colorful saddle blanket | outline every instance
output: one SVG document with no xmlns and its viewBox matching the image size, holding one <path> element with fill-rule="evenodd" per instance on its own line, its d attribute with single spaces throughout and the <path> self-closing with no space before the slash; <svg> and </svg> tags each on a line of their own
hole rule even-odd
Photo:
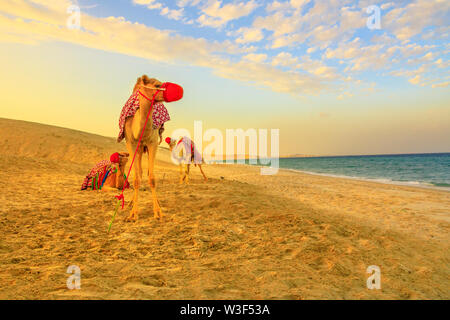
<svg viewBox="0 0 450 320">
<path fill-rule="evenodd" d="M 112 163 L 108 160 L 103 160 L 97 164 L 94 168 L 92 168 L 90 172 L 86 177 L 82 185 L 81 190 L 91 189 L 94 190 L 100 190 L 103 185 L 104 181 L 111 172 L 112 168 Z"/>
<path fill-rule="evenodd" d="M 137 91 L 131 95 L 122 109 L 121 114 L 119 120 L 119 126 L 120 132 L 117 141 L 120 142 L 125 138 L 124 127 L 126 119 L 135 115 L 136 111 L 140 108 L 139 91 Z M 152 115 L 153 129 L 158 129 L 165 125 L 163 124 L 170 120 L 170 116 L 164 104 L 160 102 L 154 103 Z"/>
<path fill-rule="evenodd" d="M 101 190 L 107 178 L 112 174 L 117 173 L 117 168 L 113 167 L 111 161 L 107 160 L 102 160 L 104 161 L 99 162 L 95 167 L 91 169 L 90 173 L 86 176 L 82 185 L 81 190 Z M 129 188 L 129 184 L 128 181 L 125 188 Z M 127 176 L 124 175 L 125 181 Z"/>
</svg>

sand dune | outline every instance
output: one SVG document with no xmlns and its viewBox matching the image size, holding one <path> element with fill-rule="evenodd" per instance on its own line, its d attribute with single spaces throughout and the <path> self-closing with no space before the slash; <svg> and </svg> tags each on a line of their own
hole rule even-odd
<svg viewBox="0 0 450 320">
<path fill-rule="evenodd" d="M 449 234 L 450 192 L 317 176 L 280 170 L 276 176 L 260 176 L 258 168 L 239 165 L 205 165 L 205 172 L 212 179 L 204 184 L 198 171 L 194 167 L 190 186 L 178 186 L 178 168 L 170 162 L 167 149 L 160 149 L 156 170 L 159 197 L 166 216 L 163 222 L 153 219 L 151 194 L 147 187 L 142 187 L 140 220 L 134 224 L 121 221 L 129 212 L 120 212 L 109 235 L 106 230 L 114 208 L 114 192 L 79 192 L 83 178 L 97 161 L 108 157 L 111 152 L 125 149 L 124 144 L 117 144 L 114 139 L 67 129 L 20 121 L 0 119 L 0 150 L 2 191 L 0 195 L 0 298 L 5 299 L 376 299 L 449 299 L 450 275 Z M 366 267 L 377 264 L 381 269 L 381 290 L 368 290 L 366 286 Z M 81 290 L 68 290 L 66 270 L 71 264 L 81 267 Z M 126 191 L 126 198 L 131 200 L 131 191 Z"/>
</svg>

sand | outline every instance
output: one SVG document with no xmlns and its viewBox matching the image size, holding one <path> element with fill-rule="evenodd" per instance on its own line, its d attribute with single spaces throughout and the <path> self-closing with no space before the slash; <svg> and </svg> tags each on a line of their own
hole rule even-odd
<svg viewBox="0 0 450 320">
<path fill-rule="evenodd" d="M 189 185 L 178 185 L 178 168 L 170 162 L 168 150 L 160 147 L 156 169 L 159 197 L 166 217 L 162 222 L 153 218 L 151 193 L 146 183 L 141 189 L 140 219 L 134 223 L 122 221 L 129 211 L 120 212 L 110 233 L 106 232 L 114 207 L 114 192 L 97 191 L 83 192 L 79 190 L 84 177 L 95 163 L 115 151 L 125 150 L 124 144 L 117 144 L 114 139 L 66 129 L 26 122 L 0 119 L 0 177 L 3 187 L 0 197 L 0 299 L 450 299 L 450 232 L 450 192 L 312 175 L 284 170 L 273 176 L 260 176 L 259 168 L 240 165 L 207 165 L 204 169 L 211 181 L 204 183 L 198 169 L 194 167 Z M 81 268 L 81 290 L 69 290 L 66 285 L 67 267 L 75 264 Z M 381 290 L 368 290 L 366 268 L 375 264 L 381 268 Z M 132 191 L 126 191 L 126 199 L 130 201 Z"/>
</svg>

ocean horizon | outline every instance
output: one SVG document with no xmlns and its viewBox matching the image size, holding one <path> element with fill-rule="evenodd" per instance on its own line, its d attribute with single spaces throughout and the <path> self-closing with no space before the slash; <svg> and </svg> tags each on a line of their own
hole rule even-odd
<svg viewBox="0 0 450 320">
<path fill-rule="evenodd" d="M 314 174 L 380 182 L 384 183 L 415 186 L 430 187 L 448 190 L 450 191 L 450 152 L 445 153 L 433 153 L 369 155 L 325 156 L 301 157 L 280 158 L 279 163 L 279 168 Z"/>
</svg>

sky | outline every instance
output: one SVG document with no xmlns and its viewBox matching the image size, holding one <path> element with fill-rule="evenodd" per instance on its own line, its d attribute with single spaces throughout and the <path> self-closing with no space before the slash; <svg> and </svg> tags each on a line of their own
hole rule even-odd
<svg viewBox="0 0 450 320">
<path fill-rule="evenodd" d="M 56 125 L 108 136 L 117 136 L 119 114 L 138 77 L 145 74 L 160 80 L 181 84 L 186 92 L 183 100 L 166 105 L 172 118 L 166 125 L 166 135 L 178 128 L 193 130 L 194 120 L 202 120 L 204 130 L 211 128 L 226 129 L 280 129 L 280 154 L 285 155 L 298 154 L 327 155 L 450 152 L 450 66 L 449 61 L 450 1 L 442 0 L 389 1 L 367 0 L 267 0 L 236 1 L 200 0 L 160 1 L 154 0 L 67 1 L 63 0 L 7 0 L 0 5 L 0 117 L 18 119 Z M 77 23 L 74 4 L 80 9 L 79 29 Z"/>
</svg>

